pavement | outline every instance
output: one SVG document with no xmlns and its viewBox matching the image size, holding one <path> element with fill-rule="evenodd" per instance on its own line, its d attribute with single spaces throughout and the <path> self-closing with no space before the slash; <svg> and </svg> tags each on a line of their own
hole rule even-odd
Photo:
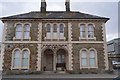
<svg viewBox="0 0 120 80">
<path fill-rule="evenodd" d="M 3 77 L 2 80 L 112 80 L 118 76 L 119 75 L 105 74 L 53 74 L 55 75 L 51 74 L 42 74 L 38 75 L 11 75 L 1 76 Z"/>
</svg>

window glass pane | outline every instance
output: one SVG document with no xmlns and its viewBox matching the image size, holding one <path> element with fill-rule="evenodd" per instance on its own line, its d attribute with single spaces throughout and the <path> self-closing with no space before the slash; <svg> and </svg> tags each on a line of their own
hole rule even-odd
<svg viewBox="0 0 120 80">
<path fill-rule="evenodd" d="M 82 58 L 81 62 L 82 61 L 81 65 L 82 63 L 82 66 L 86 66 L 87 64 L 87 59 L 85 58 L 86 59 Z"/>
<path fill-rule="evenodd" d="M 57 24 L 54 24 L 53 27 L 53 32 L 57 32 Z"/>
<path fill-rule="evenodd" d="M 16 38 L 17 39 L 21 39 L 22 37 L 22 32 L 16 32 L 15 36 Z"/>
<path fill-rule="evenodd" d="M 86 55 L 87 52 L 86 51 L 82 51 L 82 58 L 87 58 L 87 53 Z"/>
<path fill-rule="evenodd" d="M 24 51 L 23 52 L 22 63 L 22 67 L 28 67 L 28 64 L 29 60 L 28 62 L 29 54 L 27 50 L 26 50 Z"/>
<path fill-rule="evenodd" d="M 88 36 L 89 38 L 93 38 L 94 36 L 94 26 L 91 24 L 89 24 L 88 27 Z"/>
<path fill-rule="evenodd" d="M 90 58 L 95 58 L 95 53 L 92 49 L 90 52 Z"/>
<path fill-rule="evenodd" d="M 94 36 L 94 32 L 88 32 L 88 36 L 89 38 L 93 38 Z"/>
<path fill-rule="evenodd" d="M 95 66 L 95 59 L 94 58 L 90 58 L 90 66 Z"/>
<path fill-rule="evenodd" d="M 94 31 L 94 26 L 91 24 L 89 24 L 88 27 L 88 31 Z"/>
<path fill-rule="evenodd" d="M 28 59 L 24 58 L 26 59 L 23 59 L 22 67 L 28 67 Z"/>
<path fill-rule="evenodd" d="M 86 36 L 85 32 L 80 32 L 80 37 L 86 37 Z"/>
<path fill-rule="evenodd" d="M 60 33 L 64 33 L 64 25 L 62 24 L 60 24 Z"/>
<path fill-rule="evenodd" d="M 17 49 L 14 53 L 14 61 L 13 66 L 16 67 L 20 67 L 20 51 L 18 50 Z"/>
<path fill-rule="evenodd" d="M 85 24 L 80 24 L 80 31 L 85 31 Z"/>
<path fill-rule="evenodd" d="M 29 39 L 30 33 L 31 32 L 24 32 L 24 39 Z"/>
<path fill-rule="evenodd" d="M 47 24 L 47 25 L 46 29 L 47 27 L 47 32 L 51 32 L 51 25 L 49 24 Z"/>
<path fill-rule="evenodd" d="M 85 24 L 80 24 L 80 37 L 86 37 L 85 28 Z"/>
<path fill-rule="evenodd" d="M 21 24 L 17 24 L 16 27 L 16 31 L 22 31 L 22 25 Z"/>
<path fill-rule="evenodd" d="M 24 31 L 30 31 L 30 25 L 29 24 L 25 24 L 24 29 Z"/>
</svg>

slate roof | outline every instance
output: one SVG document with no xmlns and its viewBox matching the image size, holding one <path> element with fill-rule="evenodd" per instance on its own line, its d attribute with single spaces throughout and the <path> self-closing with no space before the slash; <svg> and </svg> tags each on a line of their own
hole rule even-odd
<svg viewBox="0 0 120 80">
<path fill-rule="evenodd" d="M 69 11 L 71 12 L 61 11 L 47 11 L 46 13 L 42 13 L 39 11 L 34 11 L 32 12 L 21 14 L 10 16 L 1 18 L 4 20 L 5 19 L 105 19 L 106 21 L 110 19 L 108 18 L 102 17 L 89 14 L 79 12 Z"/>
</svg>

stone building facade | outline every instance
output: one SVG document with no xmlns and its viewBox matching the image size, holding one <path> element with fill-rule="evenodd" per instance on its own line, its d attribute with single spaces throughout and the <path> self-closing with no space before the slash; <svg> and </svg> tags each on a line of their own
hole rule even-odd
<svg viewBox="0 0 120 80">
<path fill-rule="evenodd" d="M 3 71 L 12 71 L 16 70 L 41 71 L 70 71 L 86 73 L 96 72 L 97 73 L 108 69 L 108 60 L 106 50 L 106 40 L 105 23 L 110 19 L 108 18 L 92 15 L 79 12 L 70 11 L 70 4 L 69 0 L 66 0 L 65 4 L 66 6 L 66 11 L 46 11 L 46 5 L 47 7 L 45 0 L 42 0 L 41 5 L 41 11 L 35 11 L 23 14 L 22 14 L 11 16 L 1 18 L 1 19 L 4 24 L 3 39 L 2 46 L 3 66 Z"/>
</svg>

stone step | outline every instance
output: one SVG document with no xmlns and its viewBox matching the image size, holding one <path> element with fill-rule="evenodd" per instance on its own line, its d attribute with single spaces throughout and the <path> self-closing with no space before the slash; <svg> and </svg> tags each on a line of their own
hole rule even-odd
<svg viewBox="0 0 120 80">
<path fill-rule="evenodd" d="M 111 78 L 4 78 L 1 80 L 114 80 Z"/>
</svg>

